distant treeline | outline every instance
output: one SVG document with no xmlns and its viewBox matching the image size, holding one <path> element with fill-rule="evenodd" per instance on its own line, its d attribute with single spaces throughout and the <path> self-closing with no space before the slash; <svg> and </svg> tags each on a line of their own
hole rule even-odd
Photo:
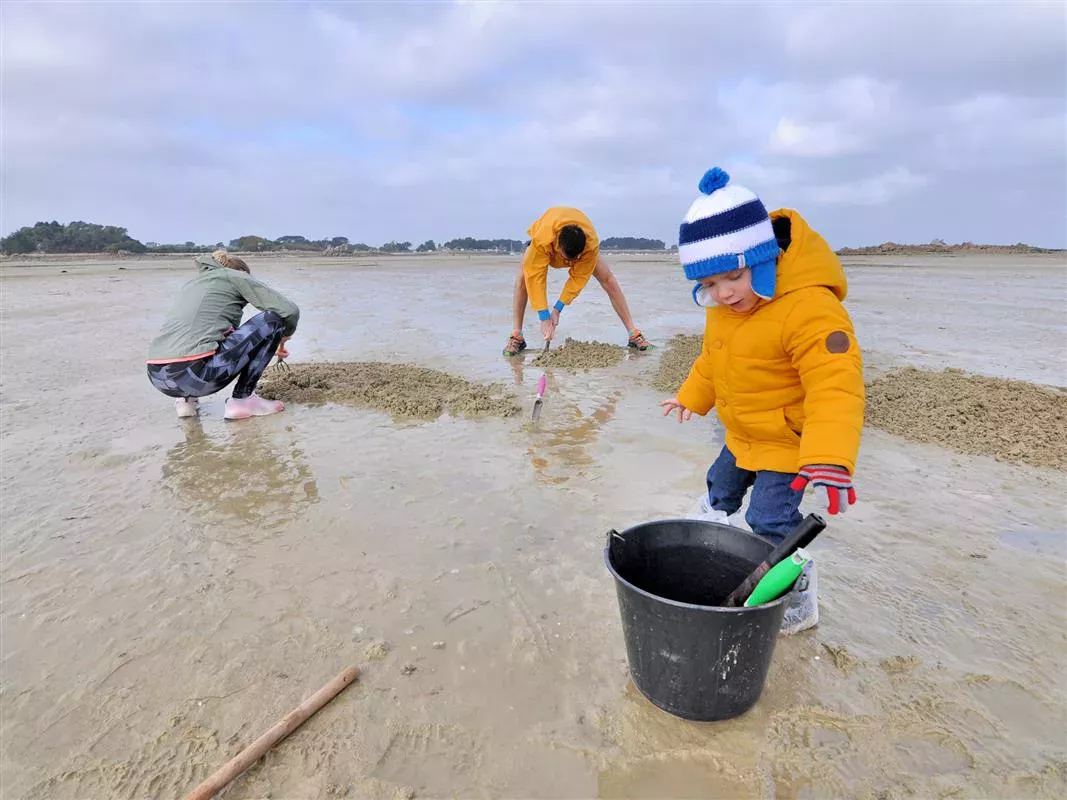
<svg viewBox="0 0 1067 800">
<path fill-rule="evenodd" d="M 412 242 L 391 241 L 378 246 L 354 242 L 343 236 L 321 239 L 311 239 L 298 235 L 287 235 L 272 239 L 256 235 L 247 235 L 214 244 L 141 242 L 129 236 L 126 228 L 75 221 L 65 225 L 53 221 L 36 223 L 33 227 L 24 227 L 0 240 L 0 251 L 7 255 L 38 253 L 203 253 L 222 247 L 241 252 L 300 252 L 333 254 L 362 253 L 419 253 L 445 251 L 522 253 L 529 244 L 529 240 L 458 238 L 439 244 L 431 239 L 413 248 Z M 665 250 L 662 240 L 636 237 L 609 237 L 600 242 L 604 250 Z"/>
<path fill-rule="evenodd" d="M 53 221 L 22 228 L 0 240 L 0 252 L 6 255 L 39 253 L 46 254 L 79 253 L 204 253 L 223 247 L 242 252 L 301 252 L 340 255 L 355 253 L 420 253 L 448 251 L 471 252 L 522 253 L 528 245 L 528 241 L 512 239 L 478 239 L 470 237 L 457 238 L 440 244 L 428 239 L 414 248 L 411 242 L 390 241 L 378 246 L 351 241 L 343 236 L 312 240 L 300 235 L 286 235 L 273 240 L 258 235 L 244 235 L 226 243 L 198 244 L 191 242 L 164 244 L 152 242 L 143 243 L 129 236 L 126 228 L 75 221 L 65 225 Z M 992 253 L 1043 253 L 1062 252 L 1020 243 L 1012 245 L 947 244 L 940 239 L 926 244 L 900 244 L 892 242 L 861 248 L 843 248 L 837 251 L 841 255 Z M 635 237 L 609 237 L 601 240 L 601 249 L 609 251 L 666 251 L 663 240 Z"/>
<path fill-rule="evenodd" d="M 148 250 L 144 244 L 128 236 L 126 227 L 105 226 L 77 221 L 64 225 L 54 222 L 39 222 L 32 227 L 24 227 L 0 240 L 0 249 L 4 254 L 47 253 L 96 253 L 125 251 L 142 253 Z"/>
<path fill-rule="evenodd" d="M 1064 252 L 1061 250 L 1036 247 L 1022 242 L 1010 245 L 993 245 L 965 242 L 958 244 L 950 244 L 938 238 L 927 244 L 903 244 L 892 242 L 869 246 L 853 248 L 845 247 L 836 251 L 841 255 L 882 255 L 905 254 L 915 255 L 936 254 L 971 254 L 975 253 L 990 254 L 1046 254 Z"/>
<path fill-rule="evenodd" d="M 610 237 L 601 241 L 601 249 L 608 250 L 663 250 L 667 247 L 662 240 L 636 237 Z"/>
<path fill-rule="evenodd" d="M 522 252 L 528 243 L 520 240 L 504 239 L 476 239 L 469 237 L 464 237 L 451 240 L 442 244 L 439 249 L 467 251 L 499 251 L 515 253 Z M 428 244 L 434 244 L 431 240 Z"/>
</svg>

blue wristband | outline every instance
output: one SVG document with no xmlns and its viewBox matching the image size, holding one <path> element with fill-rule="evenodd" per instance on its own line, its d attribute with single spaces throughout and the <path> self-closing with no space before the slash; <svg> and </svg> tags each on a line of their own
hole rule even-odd
<svg viewBox="0 0 1067 800">
<path fill-rule="evenodd" d="M 538 316 L 540 321 L 546 321 L 550 319 L 550 313 L 547 309 L 538 311 Z"/>
<path fill-rule="evenodd" d="M 565 309 L 565 304 L 561 300 L 557 300 L 554 306 L 557 312 L 561 312 Z"/>
</svg>

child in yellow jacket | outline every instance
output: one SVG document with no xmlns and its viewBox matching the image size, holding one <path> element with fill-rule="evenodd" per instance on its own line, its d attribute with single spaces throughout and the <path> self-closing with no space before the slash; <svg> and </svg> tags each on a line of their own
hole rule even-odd
<svg viewBox="0 0 1067 800">
<path fill-rule="evenodd" d="M 519 355 L 527 346 L 521 330 L 528 301 L 539 316 L 543 339 L 548 342 L 553 338 L 562 312 L 582 291 L 591 277 L 596 278 L 609 297 L 613 307 L 629 333 L 628 346 L 641 351 L 649 349 L 649 342 L 634 324 L 625 296 L 611 269 L 600 255 L 599 238 L 589 218 L 578 209 L 559 206 L 547 209 L 527 230 L 531 240 L 516 279 L 513 296 L 513 314 L 514 328 L 503 351 L 506 356 Z M 550 268 L 567 268 L 569 274 L 559 298 L 550 310 L 547 297 L 547 276 Z"/>
<path fill-rule="evenodd" d="M 722 521 L 739 510 L 748 491 L 752 492 L 746 519 L 753 532 L 777 544 L 802 521 L 799 506 L 807 484 L 826 490 L 829 514 L 843 512 L 857 499 L 851 477 L 855 469 L 863 423 L 865 398 L 861 354 L 850 317 L 842 304 L 848 289 L 842 265 L 825 240 L 794 210 L 767 211 L 755 193 L 730 182 L 727 174 L 716 167 L 705 174 L 700 186 L 702 195 L 693 203 L 679 229 L 679 255 L 687 279 L 694 281 L 693 300 L 707 309 L 703 348 L 676 397 L 661 402 L 665 416 L 677 410 L 680 422 L 715 409 L 725 430 L 725 445 L 707 473 L 707 493 L 702 502 L 705 517 Z"/>
</svg>

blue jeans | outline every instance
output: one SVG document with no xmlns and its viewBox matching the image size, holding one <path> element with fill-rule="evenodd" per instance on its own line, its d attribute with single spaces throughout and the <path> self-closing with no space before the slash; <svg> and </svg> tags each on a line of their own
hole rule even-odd
<svg viewBox="0 0 1067 800">
<path fill-rule="evenodd" d="M 753 532 L 777 544 L 796 528 L 803 518 L 798 509 L 804 492 L 789 488 L 796 474 L 767 471 L 754 472 L 738 467 L 734 456 L 725 445 L 718 457 L 707 472 L 708 499 L 711 507 L 732 515 L 740 509 L 746 493 L 751 487 L 752 493 L 746 520 Z"/>
</svg>

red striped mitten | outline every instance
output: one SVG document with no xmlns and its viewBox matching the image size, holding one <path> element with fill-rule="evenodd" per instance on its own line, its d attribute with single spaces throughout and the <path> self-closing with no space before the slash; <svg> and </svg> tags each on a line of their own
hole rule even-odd
<svg viewBox="0 0 1067 800">
<path fill-rule="evenodd" d="M 802 468 L 790 486 L 795 491 L 803 491 L 810 482 L 816 487 L 823 487 L 827 490 L 828 506 L 828 514 L 833 515 L 847 511 L 847 506 L 856 503 L 856 494 L 849 471 L 841 467 L 829 465 L 810 465 Z"/>
</svg>

